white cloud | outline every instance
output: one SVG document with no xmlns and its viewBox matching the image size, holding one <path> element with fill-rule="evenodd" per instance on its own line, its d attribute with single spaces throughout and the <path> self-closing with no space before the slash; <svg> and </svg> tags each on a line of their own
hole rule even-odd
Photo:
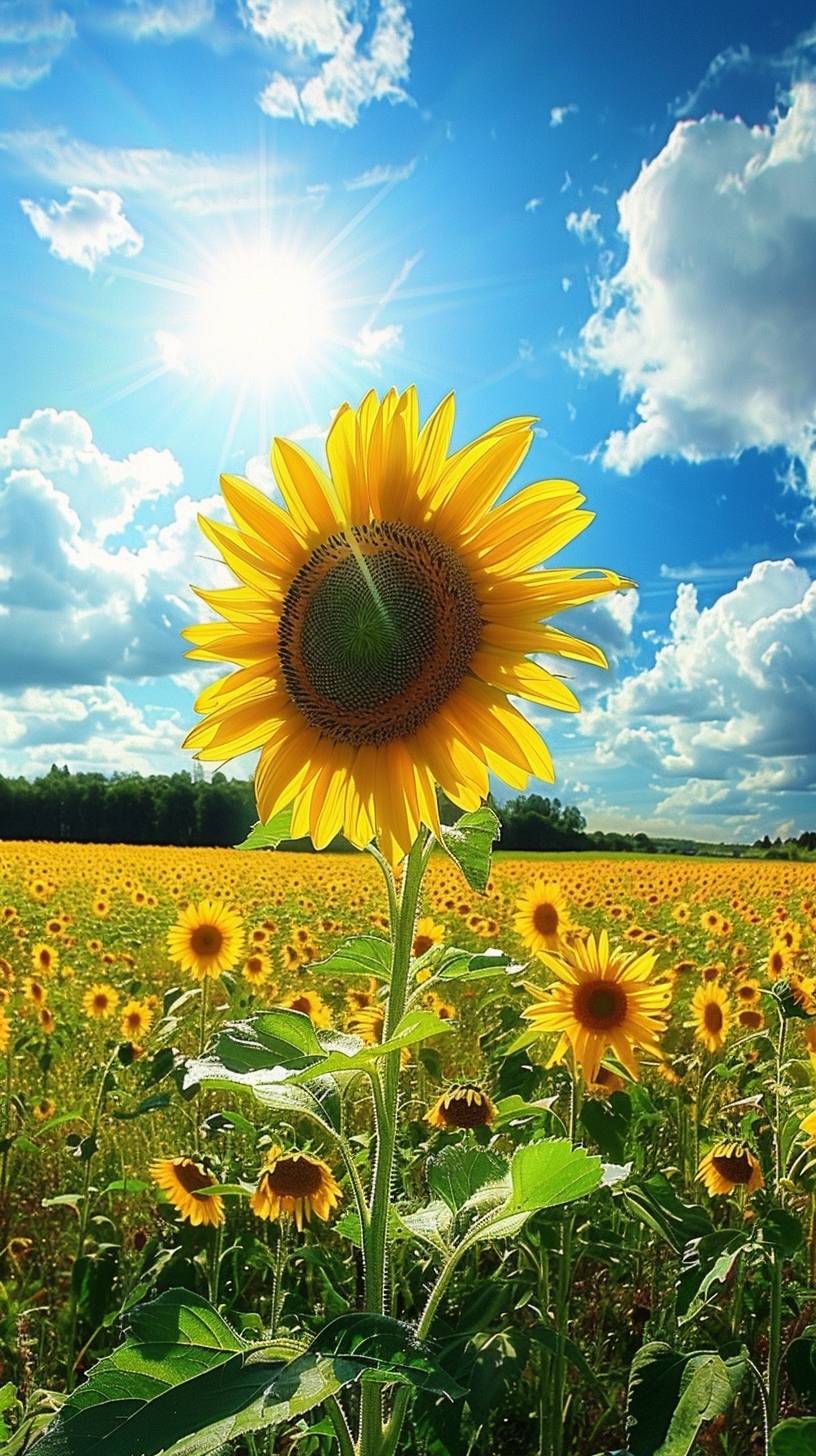
<svg viewBox="0 0 816 1456">
<path fill-rule="evenodd" d="M 188 373 L 187 351 L 184 339 L 171 331 L 160 329 L 154 332 L 154 342 L 163 368 L 169 372 L 176 372 L 184 375 Z"/>
<path fill-rule="evenodd" d="M 48 241 L 50 252 L 56 257 L 93 272 L 97 263 L 114 252 L 121 252 L 128 258 L 140 253 L 144 237 L 130 224 L 123 211 L 123 200 L 118 193 L 108 190 L 94 191 L 83 187 L 73 186 L 68 189 L 69 200 L 65 203 L 51 201 L 44 207 L 28 199 L 22 199 L 20 205 L 39 237 Z"/>
<path fill-rule="evenodd" d="M 0 151 L 6 151 L 30 173 L 61 186 L 109 189 L 163 203 L 181 212 L 202 216 L 257 207 L 260 194 L 259 172 L 256 160 L 239 157 L 175 152 L 162 148 L 103 147 L 74 138 L 61 129 L 0 132 Z"/>
<path fill-rule="evenodd" d="M 550 108 L 550 127 L 560 127 L 568 115 L 577 113 L 579 109 L 577 105 L 573 103 L 569 103 L 565 105 L 557 105 Z"/>
<path fill-rule="evenodd" d="M 169 450 L 149 447 L 134 452 L 122 460 L 113 459 L 95 444 L 90 424 L 74 410 L 59 411 L 51 407 L 37 410 L 0 438 L 0 468 L 45 478 L 99 542 L 124 530 L 141 506 L 179 489 L 183 479 L 181 467 Z"/>
<path fill-rule="evenodd" d="M 133 40 L 152 40 L 173 41 L 193 34 L 209 24 L 215 13 L 214 0 L 125 0 L 121 6 L 107 6 L 100 17 L 104 24 L 114 27 Z"/>
<path fill-rule="evenodd" d="M 74 37 L 76 30 L 74 22 L 66 10 L 54 7 L 48 0 L 5 0 L 0 12 L 0 87 L 18 90 L 28 89 L 47 76 L 53 65 Z"/>
<path fill-rule="evenodd" d="M 745 69 L 751 65 L 752 59 L 750 48 L 743 43 L 738 45 L 730 45 L 714 56 L 696 87 L 688 91 L 685 99 L 677 97 L 669 107 L 670 113 L 677 118 L 687 117 L 696 109 L 701 97 L 718 84 L 724 76 L 736 70 Z"/>
<path fill-rule="evenodd" d="M 368 324 L 363 324 L 354 339 L 353 348 L 359 362 L 364 362 L 370 365 L 376 365 L 384 354 L 401 345 L 402 341 L 402 325 L 390 323 L 379 327 L 373 327 Z"/>
<path fill-rule="evenodd" d="M 816 583 L 804 569 L 786 560 L 757 562 L 748 576 L 707 608 L 699 609 L 695 588 L 688 583 L 679 585 L 667 643 L 658 649 L 652 666 L 629 676 L 579 719 L 578 732 L 596 740 L 596 762 L 609 766 L 627 764 L 651 774 L 655 817 L 665 824 L 719 818 L 760 823 L 763 815 L 780 815 L 786 806 L 780 795 L 816 786 Z"/>
<path fill-rule="evenodd" d="M 539 196 L 535 196 L 528 199 L 523 207 L 525 211 L 533 214 L 537 211 L 539 207 L 543 205 L 545 199 Z"/>
<path fill-rule="evenodd" d="M 27 688 L 12 696 L 0 692 L 0 738 L 2 770 L 9 774 L 37 775 L 47 772 L 52 763 L 67 764 L 74 773 L 87 770 L 105 773 L 124 771 L 147 773 L 189 767 L 189 758 L 181 751 L 181 740 L 187 726 L 174 710 L 149 711 L 129 702 L 120 690 L 110 684 L 90 687 L 74 686 L 62 690 Z"/>
<path fill-rule="evenodd" d="M 678 456 L 690 462 L 737 456 L 746 449 L 785 448 L 805 469 L 811 491 L 816 495 L 816 291 L 812 282 L 816 230 L 816 83 L 801 81 L 793 87 L 790 109 L 767 127 L 749 127 L 741 120 L 714 115 L 676 125 L 662 151 L 644 167 L 634 185 L 619 198 L 620 230 L 629 252 L 619 273 L 598 285 L 596 308 L 582 330 L 582 352 L 570 362 L 620 376 L 621 395 L 636 399 L 637 424 L 609 434 L 603 452 L 604 465 L 629 474 L 654 456 Z"/>
<path fill-rule="evenodd" d="M 290 117 L 309 125 L 320 123 L 353 128 L 362 110 L 374 101 L 388 99 L 393 105 L 410 99 L 402 83 L 407 80 L 413 33 L 403 0 L 379 0 L 369 35 L 352 0 L 245 0 L 243 13 L 247 25 L 265 41 L 290 51 L 301 69 L 307 61 L 306 77 L 276 71 L 258 98 L 262 110 L 275 118 Z"/>
<path fill-rule="evenodd" d="M 568 231 L 573 232 L 583 243 L 590 239 L 601 245 L 603 240 L 598 227 L 600 220 L 600 214 L 593 212 L 588 206 L 579 214 L 573 210 L 566 216 L 565 223 Z"/>
<path fill-rule="evenodd" d="M 346 181 L 344 185 L 347 190 L 365 190 L 393 184 L 411 178 L 416 168 L 416 157 L 403 165 L 387 164 L 374 166 Z"/>
</svg>

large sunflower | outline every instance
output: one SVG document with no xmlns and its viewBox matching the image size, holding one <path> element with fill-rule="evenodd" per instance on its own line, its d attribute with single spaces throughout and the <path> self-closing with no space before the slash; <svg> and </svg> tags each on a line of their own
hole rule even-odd
<svg viewBox="0 0 816 1456">
<path fill-rule="evenodd" d="M 748 1194 L 765 1185 L 760 1164 L 752 1150 L 742 1141 L 720 1141 L 709 1150 L 700 1161 L 696 1181 L 702 1181 L 711 1196 L 729 1194 L 743 1188 Z"/>
<path fill-rule="evenodd" d="M 532 442 L 531 418 L 510 418 L 449 456 L 455 402 L 449 394 L 421 428 L 415 388 L 399 396 L 391 389 L 380 402 L 371 391 L 356 410 L 345 404 L 337 412 L 327 442 L 328 474 L 295 443 L 277 438 L 270 457 L 284 508 L 241 479 L 224 475 L 220 483 L 235 526 L 202 519 L 202 526 L 240 585 L 197 594 L 225 620 L 186 628 L 194 659 L 235 663 L 238 670 L 203 690 L 195 707 L 206 716 L 185 740 L 200 759 L 220 761 L 261 747 L 254 786 L 262 820 L 291 805 L 293 836 L 308 834 L 319 848 L 341 830 L 359 847 L 376 837 L 393 863 L 408 850 L 421 822 L 439 832 L 435 783 L 462 809 L 475 809 L 487 794 L 490 771 L 520 790 L 530 776 L 553 780 L 552 758 L 541 737 L 507 696 L 522 696 L 548 709 L 576 710 L 579 705 L 569 685 L 526 656 L 536 652 L 605 666 L 602 650 L 548 624 L 557 613 L 631 584 L 612 570 L 535 569 L 592 522 L 576 484 L 562 480 L 540 481 L 496 504 Z"/>
<path fill-rule="evenodd" d="M 536 1000 L 522 1013 L 540 1033 L 561 1032 L 550 1065 L 564 1058 L 571 1046 L 574 1062 L 587 1083 L 595 1083 L 603 1055 L 610 1049 L 635 1079 L 639 1078 L 635 1049 L 641 1048 L 660 1058 L 659 1038 L 665 1028 L 665 1013 L 671 1000 L 672 986 L 666 978 L 650 980 L 656 959 L 654 952 L 634 953 L 611 948 L 605 929 L 596 941 L 592 934 L 556 955 L 542 950 L 539 955 L 558 980 L 545 989 L 526 982 L 526 988 Z"/>
<path fill-rule="evenodd" d="M 285 1214 L 293 1215 L 298 1230 L 302 1229 L 304 1221 L 309 1222 L 313 1212 L 324 1222 L 329 1219 L 342 1198 L 342 1192 L 325 1160 L 297 1150 L 286 1151 L 274 1144 L 269 1150 L 260 1173 L 256 1190 L 249 1200 L 252 1211 L 262 1220 L 279 1219 Z"/>
<path fill-rule="evenodd" d="M 186 1156 L 179 1157 L 155 1159 L 150 1166 L 150 1176 L 185 1220 L 196 1226 L 206 1225 L 217 1226 L 223 1223 L 225 1215 L 223 1200 L 219 1194 L 206 1194 L 203 1190 L 216 1186 L 218 1180 L 198 1162 Z"/>
</svg>

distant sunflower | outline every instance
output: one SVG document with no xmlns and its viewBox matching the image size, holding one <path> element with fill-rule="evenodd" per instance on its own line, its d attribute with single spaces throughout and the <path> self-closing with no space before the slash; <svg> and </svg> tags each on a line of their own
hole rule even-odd
<svg viewBox="0 0 816 1456">
<path fill-rule="evenodd" d="M 35 975 L 42 976 L 50 975 L 57 967 L 59 960 L 59 954 L 57 950 L 45 943 L 36 943 L 31 954 L 31 964 Z"/>
<path fill-rule="evenodd" d="M 563 1059 L 571 1048 L 574 1061 L 587 1083 L 595 1082 L 602 1058 L 609 1049 L 636 1080 L 639 1074 L 635 1053 L 638 1047 L 660 1058 L 659 1039 L 665 1029 L 665 1015 L 671 999 L 671 985 L 665 978 L 651 979 L 657 957 L 651 950 L 640 954 L 610 948 L 607 932 L 603 929 L 597 942 L 593 935 L 556 955 L 546 951 L 539 953 L 547 968 L 557 977 L 557 982 L 543 989 L 527 982 L 526 987 L 535 1002 L 522 1013 L 540 1033 L 561 1032 L 549 1065 Z"/>
<path fill-rule="evenodd" d="M 171 959 L 200 979 L 209 976 L 217 976 L 233 967 L 243 950 L 243 932 L 240 917 L 225 904 L 216 900 L 205 900 L 197 904 L 190 904 L 181 913 L 176 923 L 168 932 L 168 948 Z"/>
<path fill-rule="evenodd" d="M 327 1028 L 331 1022 L 331 1014 L 330 1009 L 318 992 L 304 988 L 296 991 L 278 1003 L 282 1008 L 297 1011 L 309 1017 L 316 1027 Z"/>
<path fill-rule="evenodd" d="M 324 1222 L 329 1219 L 342 1198 L 342 1192 L 327 1163 L 320 1158 L 298 1151 L 285 1151 L 277 1144 L 269 1149 L 260 1173 L 256 1190 L 249 1200 L 250 1208 L 262 1220 L 277 1220 L 287 1214 L 293 1216 L 298 1230 L 302 1230 L 304 1222 L 309 1222 L 313 1213 Z"/>
<path fill-rule="evenodd" d="M 0 1004 L 0 1053 L 5 1053 L 8 1049 L 10 1041 L 11 1029 L 7 1014 Z"/>
<path fill-rule="evenodd" d="M 731 1020 L 731 1010 L 728 996 L 724 988 L 716 981 L 700 984 L 692 999 L 691 1008 L 693 1019 L 690 1024 L 694 1029 L 696 1038 L 708 1051 L 713 1053 L 721 1049 L 727 1037 Z"/>
<path fill-rule="evenodd" d="M 196 1226 L 206 1225 L 217 1226 L 224 1222 L 225 1213 L 223 1200 L 219 1194 L 207 1195 L 202 1190 L 216 1186 L 217 1181 L 213 1175 L 199 1163 L 188 1157 L 156 1159 L 150 1166 L 150 1176 L 185 1220 Z"/>
<path fill-rule="evenodd" d="M 153 1012 L 146 1003 L 133 999 L 127 1002 L 122 1009 L 120 1027 L 123 1037 L 131 1041 L 136 1041 L 147 1033 L 153 1021 Z"/>
<path fill-rule="evenodd" d="M 428 952 L 433 946 L 441 942 L 444 935 L 443 927 L 437 924 L 429 917 L 424 917 L 418 920 L 415 928 L 412 946 L 412 955 L 417 959 Z"/>
<path fill-rule="evenodd" d="M 544 950 L 557 951 L 566 932 L 571 928 L 564 895 L 557 883 L 539 878 L 517 900 L 514 922 L 517 933 L 530 950 L 537 954 Z"/>
<path fill-rule="evenodd" d="M 763 1010 L 757 1006 L 746 1006 L 738 1010 L 737 1017 L 738 1024 L 743 1030 L 752 1031 L 760 1031 L 765 1025 L 765 1018 Z"/>
<path fill-rule="evenodd" d="M 702 1182 L 711 1196 L 729 1194 L 741 1189 L 751 1193 L 765 1185 L 760 1164 L 754 1153 L 742 1141 L 721 1141 L 708 1151 L 700 1162 L 696 1179 Z"/>
<path fill-rule="evenodd" d="M 46 1121 L 55 1115 L 56 1109 L 56 1102 L 48 1096 L 44 1096 L 34 1105 L 33 1109 L 34 1117 L 39 1121 Z"/>
<path fill-rule="evenodd" d="M 426 1114 L 425 1120 L 434 1127 L 441 1129 L 466 1129 L 490 1125 L 495 1121 L 496 1109 L 488 1094 L 475 1083 L 455 1084 L 439 1097 Z"/>
<path fill-rule="evenodd" d="M 270 964 L 267 956 L 261 952 L 255 951 L 246 958 L 242 971 L 243 979 L 252 987 L 261 987 L 268 980 L 270 973 Z"/>
<path fill-rule="evenodd" d="M 816 1142 L 816 1104 L 809 1113 L 805 1116 L 800 1125 L 801 1131 L 806 1134 L 809 1143 Z"/>
<path fill-rule="evenodd" d="M 356 410 L 345 404 L 337 411 L 326 444 L 328 474 L 295 443 L 276 438 L 270 458 L 284 508 L 241 479 L 223 475 L 220 484 L 235 526 L 201 519 L 202 530 L 220 551 L 240 585 L 197 594 L 225 620 L 184 629 L 195 659 L 236 663 L 238 670 L 204 689 L 195 707 L 206 716 L 185 740 L 200 758 L 217 761 L 262 748 L 254 785 L 262 820 L 291 805 L 293 837 L 306 834 L 321 848 L 340 830 L 359 847 L 376 837 L 393 864 L 408 851 L 422 822 L 440 834 L 435 783 L 462 809 L 475 809 L 487 795 L 491 771 L 521 790 L 530 776 L 553 780 L 549 749 L 508 696 L 522 696 L 549 709 L 576 711 L 578 702 L 568 685 L 526 655 L 540 653 L 606 666 L 602 651 L 549 625 L 554 614 L 632 584 L 612 571 L 539 570 L 540 563 L 568 543 L 593 520 L 575 483 L 543 480 L 498 503 L 533 440 L 531 417 L 507 420 L 449 456 L 455 406 L 450 394 L 421 428 L 415 388 L 399 396 L 391 389 L 381 401 L 370 391 Z"/>
<path fill-rule="evenodd" d="M 83 1007 L 87 1015 L 94 1019 L 103 1020 L 114 1014 L 119 1002 L 119 995 L 115 988 L 108 983 L 94 983 L 83 995 Z"/>
</svg>

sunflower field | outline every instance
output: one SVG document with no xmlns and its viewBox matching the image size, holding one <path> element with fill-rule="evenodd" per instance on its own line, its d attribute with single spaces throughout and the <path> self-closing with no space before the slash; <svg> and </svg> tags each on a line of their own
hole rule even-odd
<svg viewBox="0 0 816 1456">
<path fill-rule="evenodd" d="M 504 1448 L 520 1455 L 581 1453 L 805 1453 L 816 1448 L 816 1088 L 816 872 L 806 864 L 666 859 L 489 858 L 491 832 L 477 815 L 430 853 L 421 882 L 408 861 L 396 877 L 373 856 L 0 844 L 0 1024 L 2 1059 L 2 1452 L 297 1452 L 301 1456 L 372 1449 L 458 1456 Z M 389 896 L 410 915 L 403 1011 L 389 1021 Z M 396 1082 L 395 1142 L 381 1245 L 372 1234 L 369 1189 L 378 1182 L 390 1073 Z M 378 1258 L 385 1305 L 374 1310 L 366 1293 Z"/>
</svg>

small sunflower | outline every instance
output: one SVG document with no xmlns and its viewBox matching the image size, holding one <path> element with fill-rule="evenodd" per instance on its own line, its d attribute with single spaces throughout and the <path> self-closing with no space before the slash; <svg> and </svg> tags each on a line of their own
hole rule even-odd
<svg viewBox="0 0 816 1456">
<path fill-rule="evenodd" d="M 428 952 L 433 946 L 441 942 L 445 933 L 443 927 L 437 924 L 429 917 L 424 917 L 419 919 L 416 925 L 412 945 L 413 958 L 417 959 Z"/>
<path fill-rule="evenodd" d="M 327 1163 L 321 1159 L 297 1150 L 285 1151 L 278 1145 L 273 1145 L 266 1155 L 256 1189 L 249 1200 L 251 1210 L 262 1220 L 278 1220 L 284 1215 L 293 1215 L 298 1231 L 302 1230 L 304 1222 L 310 1222 L 312 1214 L 325 1221 L 329 1219 L 342 1198 L 342 1192 Z"/>
<path fill-rule="evenodd" d="M 728 996 L 724 988 L 716 981 L 700 984 L 692 999 L 691 1006 L 693 1021 L 689 1024 L 694 1027 L 696 1040 L 703 1044 L 706 1050 L 713 1053 L 721 1049 L 725 1042 L 731 1022 L 731 1010 Z"/>
<path fill-rule="evenodd" d="M 378 397 L 370 391 L 356 410 L 345 404 L 337 411 L 326 444 L 328 473 L 295 443 L 276 438 L 270 460 L 285 506 L 280 506 L 240 478 L 222 475 L 221 487 L 235 526 L 203 519 L 200 524 L 240 584 L 231 589 L 197 592 L 223 619 L 184 629 L 196 659 L 237 664 L 237 671 L 205 688 L 195 707 L 206 715 L 185 740 L 200 758 L 216 761 L 261 748 L 254 786 L 262 820 L 291 805 L 293 838 L 307 833 L 322 848 L 340 831 L 360 848 L 376 836 L 391 863 L 399 862 L 423 823 L 441 837 L 435 784 L 463 809 L 475 809 L 487 795 L 491 771 L 523 790 L 530 774 L 551 781 L 555 773 L 547 746 L 509 697 L 522 696 L 549 709 L 576 711 L 579 705 L 567 683 L 526 656 L 535 652 L 606 665 L 601 650 L 551 626 L 549 618 L 563 610 L 632 584 L 614 572 L 537 568 L 592 522 L 576 484 L 561 480 L 541 481 L 499 502 L 532 443 L 532 418 L 509 419 L 449 456 L 455 401 L 450 394 L 421 428 L 416 389 Z"/>
<path fill-rule="evenodd" d="M 215 900 L 205 900 L 197 904 L 190 904 L 181 914 L 175 925 L 168 931 L 168 946 L 171 959 L 200 979 L 209 976 L 217 976 L 235 966 L 243 948 L 243 936 L 242 923 L 238 915 L 222 902 Z"/>
<path fill-rule="evenodd" d="M 527 947 L 537 954 L 546 950 L 557 951 L 566 932 L 571 928 L 564 895 L 557 883 L 539 878 L 531 887 L 524 891 L 516 903 L 514 921 L 516 931 Z"/>
<path fill-rule="evenodd" d="M 315 1027 L 326 1028 L 331 1024 L 331 1011 L 319 993 L 308 989 L 300 989 L 278 1003 L 281 1008 L 300 1012 L 311 1019 Z"/>
<path fill-rule="evenodd" d="M 431 1126 L 441 1129 L 467 1129 L 491 1125 L 495 1121 L 496 1109 L 488 1094 L 475 1083 L 455 1084 L 439 1097 L 426 1114 L 425 1119 Z"/>
<path fill-rule="evenodd" d="M 765 1025 L 765 1018 L 763 1010 L 757 1006 L 747 1006 L 738 1010 L 737 1019 L 740 1028 L 749 1031 L 758 1031 L 763 1029 Z"/>
<path fill-rule="evenodd" d="M 56 1102 L 48 1096 L 44 1096 L 34 1105 L 33 1110 L 35 1119 L 39 1121 L 46 1121 L 55 1115 L 56 1109 Z"/>
<path fill-rule="evenodd" d="M 155 1159 L 150 1168 L 150 1176 L 185 1220 L 196 1226 L 206 1225 L 217 1226 L 223 1223 L 225 1215 L 223 1200 L 219 1194 L 207 1195 L 201 1191 L 217 1185 L 217 1179 L 198 1162 L 188 1157 Z"/>
<path fill-rule="evenodd" d="M 768 974 L 772 980 L 777 980 L 785 976 L 791 960 L 791 954 L 788 946 L 780 942 L 771 947 L 768 955 L 767 964 Z"/>
<path fill-rule="evenodd" d="M 59 954 L 57 950 L 45 943 L 36 943 L 32 949 L 31 958 L 32 968 L 36 976 L 46 976 L 51 974 L 57 967 L 59 960 Z"/>
<path fill-rule="evenodd" d="M 260 951 L 254 951 L 245 959 L 242 971 L 243 979 L 253 988 L 263 986 L 268 980 L 271 968 L 268 957 Z"/>
<path fill-rule="evenodd" d="M 10 1024 L 6 1012 L 0 1004 L 0 1053 L 4 1053 L 8 1050 L 11 1034 Z"/>
<path fill-rule="evenodd" d="M 800 1130 L 807 1135 L 809 1144 L 816 1142 L 816 1104 L 809 1113 L 805 1116 L 800 1125 Z"/>
<path fill-rule="evenodd" d="M 451 1002 L 447 1001 L 435 992 L 429 992 L 425 999 L 426 1006 L 436 1014 L 442 1021 L 453 1020 L 456 1018 L 456 1008 Z"/>
<path fill-rule="evenodd" d="M 595 1082 L 603 1055 L 610 1049 L 635 1080 L 639 1076 L 635 1052 L 638 1047 L 661 1059 L 659 1039 L 665 1029 L 665 1020 L 672 993 L 671 983 L 665 978 L 651 979 L 657 957 L 651 950 L 639 954 L 610 947 L 607 932 L 603 929 L 597 941 L 591 934 L 557 956 L 545 951 L 538 954 L 558 981 L 545 988 L 525 983 L 535 1002 L 522 1013 L 540 1033 L 561 1032 L 549 1065 L 563 1059 L 571 1047 L 574 1061 L 587 1083 Z"/>
<path fill-rule="evenodd" d="M 119 994 L 110 983 L 95 983 L 83 995 L 83 1007 L 88 1017 L 100 1020 L 106 1019 L 114 1014 L 119 1002 Z"/>
<path fill-rule="evenodd" d="M 122 1008 L 120 1025 L 122 1037 L 131 1041 L 137 1041 L 148 1032 L 153 1021 L 153 1012 L 146 1003 L 132 998 Z"/>
<path fill-rule="evenodd" d="M 40 1028 L 44 1035 L 48 1036 L 52 1035 L 56 1027 L 56 1019 L 51 1009 L 46 1005 L 42 1005 L 39 1010 L 39 1020 Z"/>
<path fill-rule="evenodd" d="M 353 987 L 346 992 L 346 1004 L 352 1012 L 360 1011 L 372 1005 L 376 1000 L 379 987 L 379 982 L 374 978 L 369 978 L 367 986 Z"/>
<path fill-rule="evenodd" d="M 709 1150 L 700 1161 L 697 1176 L 712 1196 L 729 1194 L 741 1189 L 751 1193 L 765 1185 L 759 1161 L 745 1143 L 740 1141 L 721 1141 Z"/>
</svg>

